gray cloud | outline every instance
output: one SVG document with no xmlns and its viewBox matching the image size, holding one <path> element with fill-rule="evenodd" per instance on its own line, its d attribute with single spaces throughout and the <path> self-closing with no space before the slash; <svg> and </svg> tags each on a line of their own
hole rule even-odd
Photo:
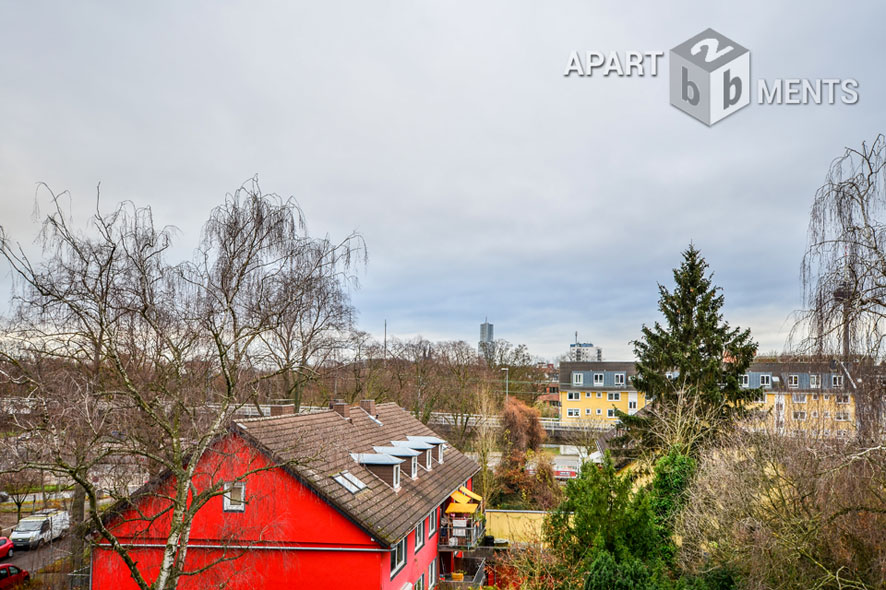
<svg viewBox="0 0 886 590">
<path fill-rule="evenodd" d="M 627 358 L 641 324 L 656 320 L 656 282 L 665 282 L 690 239 L 699 245 L 726 291 L 728 320 L 752 328 L 766 350 L 782 348 L 788 314 L 800 304 L 798 278 L 809 204 L 833 156 L 886 128 L 880 27 L 886 7 L 873 1 L 846 5 L 818 2 L 782 6 L 769 2 L 652 4 L 640 9 L 599 2 L 532 3 L 503 2 L 386 2 L 153 4 L 146 6 L 39 4 L 5 5 L 0 27 L 0 222 L 27 241 L 36 181 L 72 191 L 76 210 L 91 208 L 99 180 L 108 200 L 130 199 L 154 207 L 158 221 L 180 227 L 181 254 L 186 256 L 208 211 L 244 179 L 258 172 L 266 190 L 296 195 L 314 232 L 341 236 L 356 228 L 366 236 L 371 258 L 356 298 L 363 328 L 380 335 L 385 317 L 392 333 L 475 340 L 484 314 L 496 323 L 496 333 L 551 358 L 564 351 L 575 329 L 614 358 Z M 709 26 L 751 48 L 753 78 L 854 77 L 861 82 L 861 101 L 855 106 L 752 106 L 709 129 L 667 105 L 667 78 L 581 79 L 562 77 L 570 51 L 666 50 Z"/>
</svg>

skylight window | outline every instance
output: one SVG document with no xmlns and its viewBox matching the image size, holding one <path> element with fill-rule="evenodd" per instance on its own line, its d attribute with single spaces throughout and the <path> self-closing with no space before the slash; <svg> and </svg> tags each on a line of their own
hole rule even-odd
<svg viewBox="0 0 886 590">
<path fill-rule="evenodd" d="M 334 480 L 350 492 L 354 494 L 368 487 L 358 478 L 346 470 L 332 477 Z"/>
</svg>

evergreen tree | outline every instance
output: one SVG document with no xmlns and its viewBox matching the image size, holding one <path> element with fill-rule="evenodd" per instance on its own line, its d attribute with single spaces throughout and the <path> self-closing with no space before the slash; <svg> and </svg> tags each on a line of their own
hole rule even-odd
<svg viewBox="0 0 886 590">
<path fill-rule="evenodd" d="M 593 561 L 601 550 L 607 552 L 619 561 L 638 558 L 650 562 L 657 561 L 660 536 L 648 493 L 642 487 L 634 492 L 634 482 L 630 474 L 618 474 L 610 455 L 607 451 L 600 466 L 587 462 L 583 464 L 579 477 L 567 482 L 565 489 L 565 500 L 549 514 L 545 524 L 545 538 L 551 548 L 573 562 Z"/>
<path fill-rule="evenodd" d="M 725 300 L 721 289 L 713 285 L 706 261 L 691 243 L 683 255 L 683 263 L 673 272 L 675 285 L 672 291 L 659 284 L 659 306 L 664 322 L 642 327 L 642 337 L 634 342 L 637 373 L 633 385 L 647 396 L 647 409 L 633 416 L 618 413 L 627 433 L 614 441 L 624 449 L 660 451 L 678 447 L 692 456 L 701 442 L 727 427 L 745 412 L 746 405 L 759 391 L 741 387 L 741 377 L 747 370 L 758 348 L 749 331 L 730 327 L 720 312 Z"/>
</svg>

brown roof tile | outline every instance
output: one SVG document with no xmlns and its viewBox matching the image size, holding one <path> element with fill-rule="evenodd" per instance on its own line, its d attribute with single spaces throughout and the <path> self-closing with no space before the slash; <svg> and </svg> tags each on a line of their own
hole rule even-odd
<svg viewBox="0 0 886 590">
<path fill-rule="evenodd" d="M 401 470 L 401 487 L 397 492 L 351 457 L 351 453 L 373 453 L 373 446 L 389 446 L 392 440 L 405 440 L 407 436 L 437 436 L 434 432 L 393 402 L 376 405 L 378 423 L 359 407 L 351 408 L 349 421 L 333 410 L 304 415 L 292 415 L 237 421 L 236 428 L 265 448 L 281 462 L 292 462 L 291 471 L 323 498 L 384 544 L 390 547 L 411 531 L 417 522 L 445 500 L 448 495 L 478 471 L 479 465 L 452 447 L 447 447 L 442 466 L 435 459 L 430 473 L 420 466 L 418 477 L 413 481 L 409 476 L 409 466 Z M 368 485 L 366 489 L 353 494 L 333 480 L 332 476 L 346 469 Z"/>
</svg>

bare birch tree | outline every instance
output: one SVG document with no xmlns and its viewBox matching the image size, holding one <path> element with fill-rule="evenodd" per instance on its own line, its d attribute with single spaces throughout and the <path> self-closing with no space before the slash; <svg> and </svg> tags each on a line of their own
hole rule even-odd
<svg viewBox="0 0 886 590">
<path fill-rule="evenodd" d="M 871 143 L 863 142 L 860 148 L 846 148 L 843 154 L 832 163 L 824 183 L 816 192 L 811 211 L 806 252 L 803 259 L 801 276 L 804 290 L 804 309 L 800 312 L 791 337 L 792 343 L 800 352 L 839 359 L 856 380 L 852 384 L 861 436 L 874 440 L 886 432 L 886 387 L 882 367 L 877 367 L 886 353 L 886 138 L 881 133 Z"/>
<path fill-rule="evenodd" d="M 317 280 L 337 299 L 333 307 L 342 312 L 347 306 L 341 278 L 347 275 L 355 235 L 338 245 L 308 237 L 301 212 L 294 200 L 262 193 L 254 178 L 211 212 L 193 260 L 176 264 L 169 262 L 173 231 L 155 226 L 150 209 L 124 202 L 105 214 L 99 202 L 84 231 L 76 230 L 63 205 L 67 196 L 49 193 L 52 205 L 41 226 L 42 258 L 35 260 L 3 232 L 0 252 L 10 265 L 17 282 L 11 320 L 6 325 L 0 343 L 9 378 L 22 385 L 34 412 L 15 416 L 38 456 L 19 457 L 19 468 L 42 469 L 75 482 L 85 497 L 87 526 L 118 553 L 140 589 L 175 589 L 182 577 L 204 572 L 187 568 L 189 533 L 196 513 L 212 498 L 223 493 L 223 483 L 210 474 L 197 472 L 197 459 L 209 453 L 224 454 L 217 446 L 237 410 L 254 402 L 263 381 L 303 371 L 304 355 L 276 355 L 283 318 L 292 313 L 292 291 L 304 290 L 314 306 L 323 298 L 311 282 Z M 160 519 L 165 523 L 162 559 L 156 577 L 147 579 L 129 549 L 107 525 L 100 508 L 104 495 L 125 503 L 135 484 L 164 475 L 165 487 L 153 489 L 162 500 L 160 510 L 135 514 L 148 528 Z M 292 349 L 313 350 L 317 343 L 300 340 Z M 298 332 L 300 338 L 317 336 L 316 332 Z"/>
</svg>

